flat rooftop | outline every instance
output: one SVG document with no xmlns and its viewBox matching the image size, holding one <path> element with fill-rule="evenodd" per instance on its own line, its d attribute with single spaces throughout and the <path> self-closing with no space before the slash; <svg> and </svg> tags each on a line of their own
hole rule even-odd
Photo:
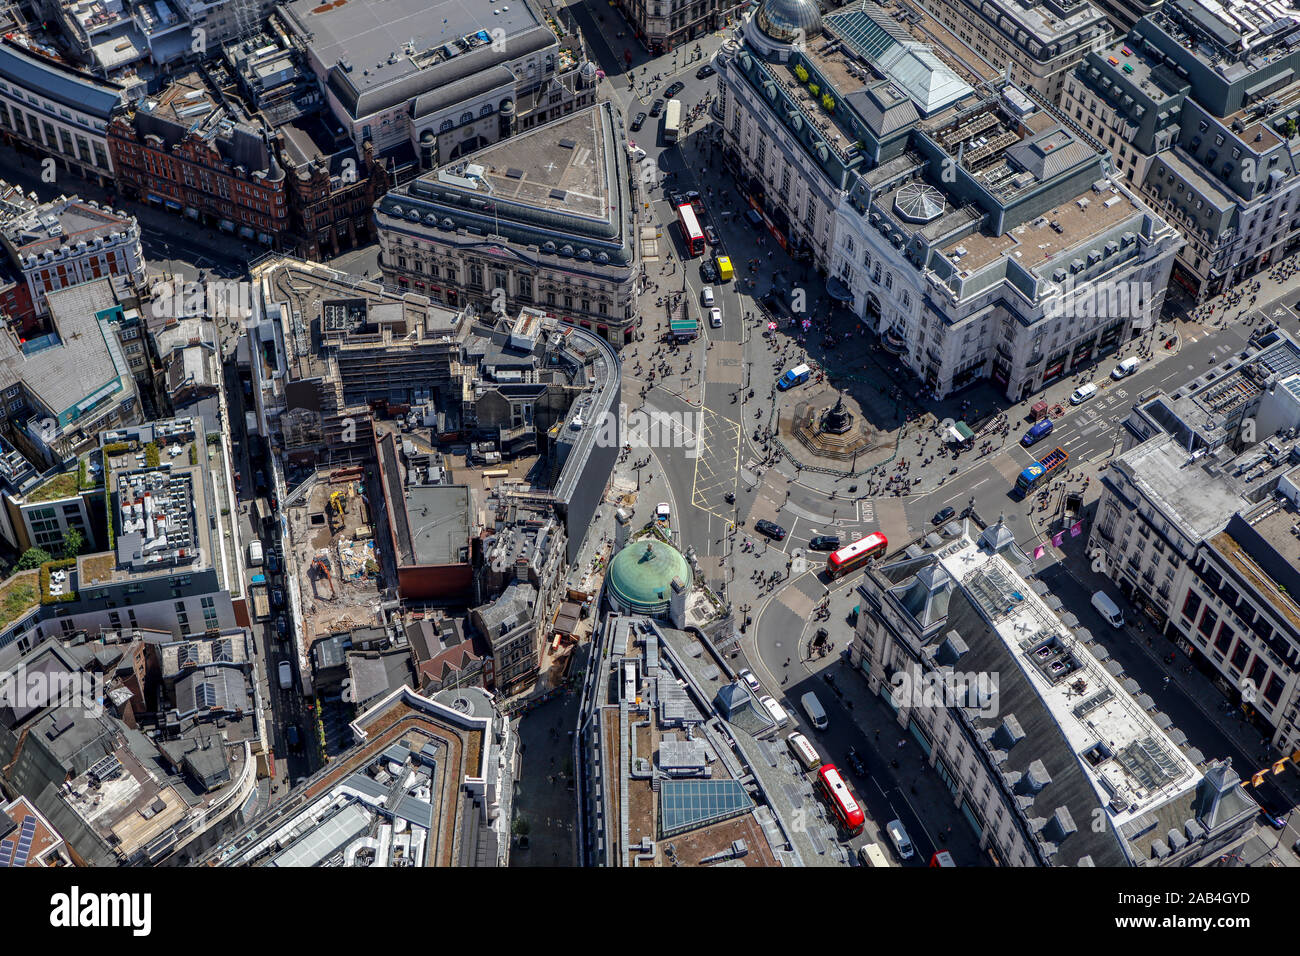
<svg viewBox="0 0 1300 956">
<path fill-rule="evenodd" d="M 433 61 L 431 55 L 464 38 L 475 38 L 477 45 L 488 45 L 495 30 L 503 30 L 508 47 L 509 38 L 542 24 L 525 0 L 502 3 L 479 0 L 364 0 L 325 2 L 318 0 L 297 0 L 283 5 L 286 13 L 303 26 L 311 38 L 309 43 L 319 61 L 330 68 L 341 60 L 351 62 L 350 82 L 361 89 L 382 86 L 416 73 Z"/>
<path fill-rule="evenodd" d="M 1227 481 L 1222 474 L 1210 474 L 1202 467 L 1204 459 L 1195 459 L 1171 436 L 1166 434 L 1143 443 L 1123 454 L 1120 459 L 1126 473 L 1142 492 L 1159 505 L 1165 514 L 1177 516 L 1188 535 L 1194 539 L 1205 537 L 1220 528 L 1239 509 L 1249 507 L 1249 503 L 1232 482 Z"/>
<path fill-rule="evenodd" d="M 471 501 L 469 490 L 466 486 L 408 486 L 403 490 L 409 526 L 409 541 L 413 562 L 418 565 L 435 565 L 468 562 L 468 549 Z M 404 541 L 398 544 L 405 553 Z"/>
<path fill-rule="evenodd" d="M 63 245 L 75 247 L 79 240 L 91 241 L 96 237 L 104 237 L 111 233 L 130 230 L 135 227 L 135 219 L 128 214 L 118 215 L 116 211 L 92 201 L 84 201 L 76 196 L 46 203 L 5 223 L 2 229 L 6 240 L 14 246 L 18 254 L 39 256 L 45 250 L 56 251 Z"/>
<path fill-rule="evenodd" d="M 1275 378 L 1280 383 L 1300 372 L 1300 345 L 1288 335 L 1273 333 L 1262 340 L 1260 345 L 1226 357 L 1222 364 L 1206 372 L 1189 387 L 1177 391 L 1171 396 L 1159 394 L 1142 406 L 1142 410 L 1156 420 L 1167 431 L 1176 432 L 1187 442 L 1189 428 L 1216 448 L 1227 439 L 1226 430 L 1248 408 L 1263 397 L 1266 384 Z"/>
<path fill-rule="evenodd" d="M 561 120 L 502 141 L 475 152 L 471 158 L 424 175 L 409 187 L 415 196 L 448 190 L 495 199 L 500 213 L 509 215 L 510 204 L 557 212 L 565 212 L 597 220 L 609 219 L 610 189 L 607 147 L 609 137 L 603 127 L 603 110 L 584 108 Z"/>
<path fill-rule="evenodd" d="M 1013 257 L 1027 270 L 1041 270 L 1050 267 L 1069 266 L 1073 252 L 1128 220 L 1141 218 L 1143 210 L 1127 195 L 1111 187 L 1098 194 L 1091 189 L 1060 204 L 1036 219 L 1022 224 L 1001 235 L 971 234 L 945 247 L 941 252 L 964 274 L 973 274 L 1005 256 Z"/>
<path fill-rule="evenodd" d="M 1257 592 L 1268 599 L 1273 610 L 1288 620 L 1292 627 L 1300 629 L 1300 607 L 1286 589 L 1272 578 L 1252 557 L 1246 548 L 1227 531 L 1222 531 L 1209 540 L 1210 545 L 1223 559 L 1256 588 Z M 1251 527 L 1258 533 L 1284 558 L 1288 558 L 1295 565 L 1300 563 L 1300 545 L 1292 531 L 1298 520 L 1296 510 L 1289 508 L 1272 511 L 1266 518 L 1252 523 Z"/>
<path fill-rule="evenodd" d="M 609 834 L 618 856 L 605 860 L 606 865 L 655 866 L 724 864 L 754 867 L 796 862 L 789 854 L 779 854 L 773 846 L 776 828 L 769 808 L 751 798 L 746 785 L 751 774 L 769 770 L 769 758 L 751 734 L 772 730 L 771 719 L 760 706 L 747 706 L 726 726 L 711 706 L 718 688 L 727 682 L 691 633 L 675 630 L 641 616 L 611 614 L 605 619 L 596 666 L 603 678 L 593 682 L 595 714 L 606 759 L 592 772 Z M 764 778 L 764 786 L 797 785 L 789 765 Z M 654 861 L 636 861 L 641 844 L 647 840 L 655 843 Z M 802 828 L 794 826 L 793 836 L 812 856 L 811 843 L 801 839 Z M 731 852 L 735 840 L 743 840 L 747 852 L 738 856 Z M 657 786 L 651 786 L 651 774 L 665 774 Z M 732 749 L 728 736 L 742 748 L 743 758 Z"/>
<path fill-rule="evenodd" d="M 210 525 L 211 510 L 206 441 L 192 432 L 202 424 L 195 419 L 177 419 L 105 433 L 104 442 L 108 447 L 135 437 L 139 447 L 105 454 L 105 469 L 110 480 L 116 512 L 116 556 L 81 556 L 78 565 L 78 586 L 128 581 L 136 574 L 148 574 L 174 567 L 181 571 L 209 567 L 219 563 L 212 552 L 214 538 Z M 158 466 L 150 466 L 151 446 L 158 451 Z"/>
<path fill-rule="evenodd" d="M 1123 95 L 1123 86 L 1130 85 L 1137 88 L 1157 103 L 1163 102 L 1187 85 L 1187 81 L 1181 79 L 1159 58 L 1148 54 L 1140 43 L 1131 43 L 1126 39 L 1120 39 L 1089 57 L 1085 62 L 1097 67 L 1099 77 L 1109 77 L 1119 85 L 1111 88 L 1110 97 L 1118 98 Z"/>
</svg>

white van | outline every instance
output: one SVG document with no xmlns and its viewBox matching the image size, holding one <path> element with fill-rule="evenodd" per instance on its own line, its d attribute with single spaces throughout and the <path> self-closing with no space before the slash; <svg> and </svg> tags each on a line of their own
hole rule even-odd
<svg viewBox="0 0 1300 956">
<path fill-rule="evenodd" d="M 765 696 L 759 699 L 773 720 L 777 727 L 783 727 L 788 723 L 789 719 L 787 714 L 778 702 L 772 696 Z"/>
<path fill-rule="evenodd" d="M 1119 380 L 1133 373 L 1140 366 L 1140 359 L 1134 355 L 1119 362 L 1111 374 L 1112 379 Z"/>
<path fill-rule="evenodd" d="M 828 725 L 828 719 L 825 711 L 814 693 L 810 692 L 801 697 L 801 704 L 811 723 L 818 730 L 825 730 Z"/>
<path fill-rule="evenodd" d="M 796 732 L 787 737 L 788 746 L 798 760 L 808 772 L 814 770 L 821 766 L 822 762 L 819 754 L 803 734 Z"/>
<path fill-rule="evenodd" d="M 858 855 L 861 862 L 864 866 L 879 868 L 887 868 L 891 866 L 887 857 L 876 843 L 868 843 L 860 847 Z"/>
<path fill-rule="evenodd" d="M 278 673 L 280 688 L 284 690 L 292 689 L 293 683 L 292 667 L 288 660 L 279 662 Z"/>
<path fill-rule="evenodd" d="M 1071 395 L 1069 400 L 1072 405 L 1079 405 L 1094 397 L 1098 392 L 1098 386 L 1090 382 L 1077 387 Z"/>
<path fill-rule="evenodd" d="M 895 819 L 886 825 L 886 832 L 900 858 L 904 860 L 909 859 L 914 855 L 914 848 L 906 831 L 900 820 Z"/>
<path fill-rule="evenodd" d="M 1109 596 L 1103 590 L 1093 593 L 1092 602 L 1095 609 L 1115 628 L 1121 628 L 1124 624 L 1123 612 Z"/>
<path fill-rule="evenodd" d="M 256 567 L 262 565 L 264 556 L 262 544 L 260 540 L 254 540 L 249 543 L 247 548 L 248 558 L 248 563 L 250 567 Z"/>
</svg>

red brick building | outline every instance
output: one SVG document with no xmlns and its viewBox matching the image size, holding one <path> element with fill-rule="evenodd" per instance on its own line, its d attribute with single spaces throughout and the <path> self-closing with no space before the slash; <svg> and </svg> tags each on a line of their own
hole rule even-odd
<svg viewBox="0 0 1300 956">
<path fill-rule="evenodd" d="M 235 112 L 235 108 L 213 93 L 196 72 L 174 80 L 161 94 L 141 100 L 132 110 L 115 118 L 108 127 L 108 142 L 116 176 L 124 194 L 139 201 L 166 208 L 191 220 L 281 249 L 288 240 L 291 224 L 286 176 L 275 157 L 261 124 Z"/>
<path fill-rule="evenodd" d="M 290 224 L 295 237 L 297 255 L 307 259 L 320 260 L 374 241 L 372 209 L 375 200 L 391 186 L 391 177 L 375 156 L 373 144 L 367 142 L 360 156 L 351 141 L 334 142 L 320 120 L 285 125 L 276 131 L 280 144 L 279 160 L 287 172 Z"/>
</svg>

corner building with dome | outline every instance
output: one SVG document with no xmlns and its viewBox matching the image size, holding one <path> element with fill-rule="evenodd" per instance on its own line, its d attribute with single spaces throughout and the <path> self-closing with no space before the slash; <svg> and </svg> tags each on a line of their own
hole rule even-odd
<svg viewBox="0 0 1300 956">
<path fill-rule="evenodd" d="M 764 0 L 715 55 L 717 94 L 711 106 L 713 122 L 699 134 L 712 136 L 746 203 L 763 217 L 760 229 L 795 261 L 797 285 L 803 266 L 814 325 L 833 307 L 849 310 L 939 398 L 986 378 L 1011 400 L 1021 400 L 1080 368 L 1098 362 L 1153 328 L 1181 237 L 1112 173 L 1109 154 L 1099 143 L 1032 90 L 1007 82 L 937 23 L 924 34 L 873 2 L 857 2 L 823 14 L 813 0 Z M 1116 309 L 1114 288 L 1141 294 Z"/>
</svg>

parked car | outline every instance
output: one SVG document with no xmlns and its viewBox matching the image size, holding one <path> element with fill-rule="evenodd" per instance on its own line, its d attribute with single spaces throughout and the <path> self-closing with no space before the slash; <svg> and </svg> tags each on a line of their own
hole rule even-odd
<svg viewBox="0 0 1300 956">
<path fill-rule="evenodd" d="M 265 556 L 265 565 L 269 572 L 276 573 L 279 569 L 279 557 L 273 552 L 268 552 Z"/>
<path fill-rule="evenodd" d="M 671 99 L 684 89 L 684 82 L 676 81 L 665 89 L 663 95 L 667 99 Z"/>
<path fill-rule="evenodd" d="M 951 506 L 947 506 L 936 513 L 932 518 L 932 525 L 937 526 L 941 525 L 953 518 L 956 513 L 955 508 Z"/>
<path fill-rule="evenodd" d="M 721 309 L 715 307 L 710 310 L 710 326 L 714 328 L 721 328 L 723 324 Z"/>
<path fill-rule="evenodd" d="M 661 114 L 665 104 L 664 99 L 656 98 L 652 104 L 649 115 L 652 117 L 657 117 Z"/>
<path fill-rule="evenodd" d="M 784 709 L 772 696 L 764 696 L 760 698 L 760 702 L 772 718 L 774 723 L 778 727 L 783 727 L 788 724 L 789 718 Z"/>
<path fill-rule="evenodd" d="M 286 727 L 286 740 L 290 750 L 295 752 L 299 749 L 300 743 L 300 735 L 296 725 L 291 724 Z"/>
<path fill-rule="evenodd" d="M 292 667 L 289 661 L 285 660 L 280 662 L 278 666 L 278 676 L 280 688 L 284 690 L 292 689 L 293 685 L 293 674 Z"/>
<path fill-rule="evenodd" d="M 714 228 L 710 225 L 703 226 L 707 242 L 711 245 L 716 246 L 719 244 L 719 238 Z"/>
<path fill-rule="evenodd" d="M 812 538 L 809 543 L 809 549 L 816 551 L 834 551 L 839 549 L 840 545 L 840 538 L 836 535 L 819 535 Z"/>
<path fill-rule="evenodd" d="M 764 519 L 759 519 L 755 524 L 755 530 L 760 533 L 776 540 L 783 540 L 786 535 L 785 529 L 770 520 Z"/>
<path fill-rule="evenodd" d="M 282 607 L 284 603 L 284 596 L 282 588 L 274 588 L 271 592 L 271 597 L 273 606 L 278 607 Z"/>
<path fill-rule="evenodd" d="M 745 669 L 739 673 L 740 678 L 747 684 L 750 689 L 756 692 L 761 689 L 761 685 L 751 670 Z"/>
<path fill-rule="evenodd" d="M 697 71 L 696 75 L 697 79 L 703 79 L 713 75 L 717 72 L 711 64 L 705 64 Z"/>
<path fill-rule="evenodd" d="M 642 128 L 647 117 L 646 113 L 643 111 L 637 113 L 630 126 L 631 131 L 638 131 Z"/>
<path fill-rule="evenodd" d="M 280 637 L 284 637 L 287 636 L 287 619 L 285 615 L 281 614 L 275 618 L 275 626 Z"/>
</svg>

